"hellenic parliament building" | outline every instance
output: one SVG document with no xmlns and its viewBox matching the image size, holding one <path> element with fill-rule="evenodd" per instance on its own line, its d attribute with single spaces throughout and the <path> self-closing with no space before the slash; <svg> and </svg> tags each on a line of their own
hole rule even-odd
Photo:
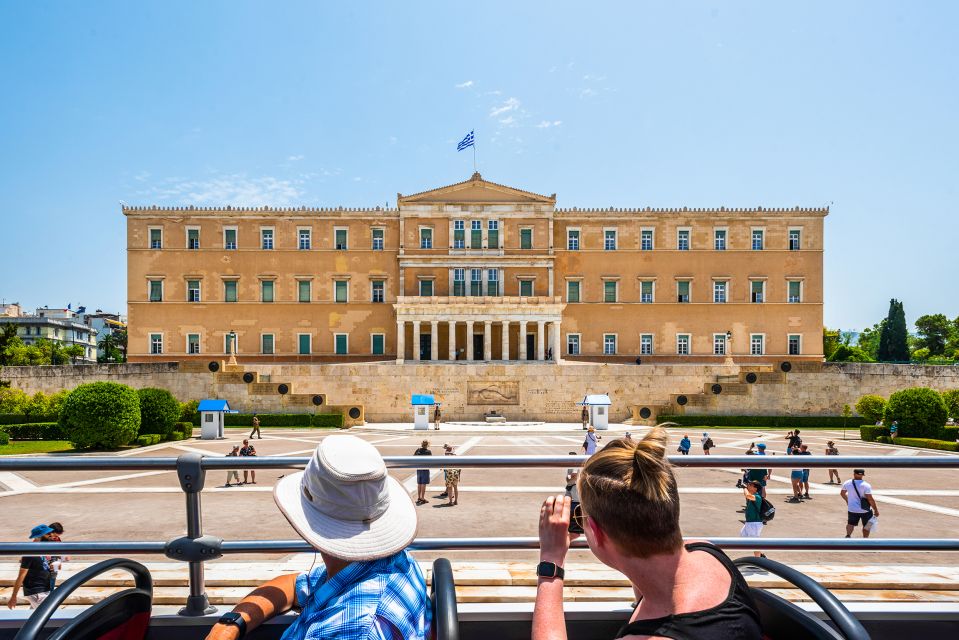
<svg viewBox="0 0 959 640">
<path fill-rule="evenodd" d="M 128 206 L 122 210 L 127 219 L 129 351 L 130 362 L 216 360 L 234 352 L 241 364 L 358 362 L 575 360 L 602 363 L 761 364 L 822 359 L 823 277 L 823 220 L 828 208 L 668 209 L 556 208 L 556 195 L 546 196 L 486 181 L 477 173 L 464 182 L 397 198 L 397 209 L 182 207 Z"/>
</svg>

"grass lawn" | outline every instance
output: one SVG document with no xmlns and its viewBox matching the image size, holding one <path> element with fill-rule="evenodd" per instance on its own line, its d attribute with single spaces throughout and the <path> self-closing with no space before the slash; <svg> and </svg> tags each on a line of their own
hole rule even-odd
<svg viewBox="0 0 959 640">
<path fill-rule="evenodd" d="M 0 445 L 0 456 L 5 455 L 16 455 L 42 453 L 53 453 L 74 451 L 73 447 L 70 442 L 57 440 L 49 441 L 19 440 L 21 441 L 12 441 L 6 445 Z"/>
</svg>

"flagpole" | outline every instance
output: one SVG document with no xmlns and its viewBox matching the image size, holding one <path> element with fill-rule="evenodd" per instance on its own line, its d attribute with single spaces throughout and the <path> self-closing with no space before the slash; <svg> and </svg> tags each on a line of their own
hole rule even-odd
<svg viewBox="0 0 959 640">
<path fill-rule="evenodd" d="M 473 146 L 472 144 L 473 149 L 474 173 L 477 171 L 476 166 L 476 153 L 475 134 L 473 137 Z"/>
</svg>

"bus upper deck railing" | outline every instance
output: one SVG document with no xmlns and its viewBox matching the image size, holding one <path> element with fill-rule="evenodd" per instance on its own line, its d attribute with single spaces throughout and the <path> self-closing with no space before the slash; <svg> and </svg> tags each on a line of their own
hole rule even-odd
<svg viewBox="0 0 959 640">
<path fill-rule="evenodd" d="M 190 592 L 182 615 L 203 615 L 216 610 L 209 604 L 204 585 L 204 562 L 230 554 L 313 552 L 313 548 L 302 540 L 225 540 L 203 533 L 201 499 L 207 470 L 248 469 L 294 469 L 306 466 L 310 457 L 213 457 L 191 452 L 175 458 L 118 458 L 98 456 L 84 456 L 0 459 L 0 471 L 61 470 L 138 470 L 175 471 L 185 496 L 186 536 L 169 541 L 52 542 L 0 542 L 0 555 L 127 555 L 162 554 L 171 559 L 188 563 Z M 673 466 L 699 468 L 898 468 L 959 469 L 959 455 L 941 455 L 908 457 L 878 456 L 762 456 L 722 456 L 691 455 L 668 457 Z M 720 547 L 729 549 L 903 551 L 959 551 L 959 539 L 945 538 L 902 539 L 766 538 L 741 538 L 718 537 L 706 539 Z M 581 466 L 588 457 L 568 456 L 438 456 L 384 456 L 387 467 L 396 469 L 439 468 L 565 468 Z M 415 551 L 537 549 L 539 542 L 537 537 L 490 537 L 486 538 L 416 538 L 410 548 Z M 588 549 L 585 539 L 580 538 L 571 544 L 574 549 Z"/>
</svg>

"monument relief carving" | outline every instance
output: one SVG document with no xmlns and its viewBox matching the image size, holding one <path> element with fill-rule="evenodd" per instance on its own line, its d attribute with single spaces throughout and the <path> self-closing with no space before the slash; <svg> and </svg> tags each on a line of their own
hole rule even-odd
<svg viewBox="0 0 959 640">
<path fill-rule="evenodd" d="M 472 405 L 519 405 L 519 381 L 467 381 L 467 404 Z"/>
</svg>

